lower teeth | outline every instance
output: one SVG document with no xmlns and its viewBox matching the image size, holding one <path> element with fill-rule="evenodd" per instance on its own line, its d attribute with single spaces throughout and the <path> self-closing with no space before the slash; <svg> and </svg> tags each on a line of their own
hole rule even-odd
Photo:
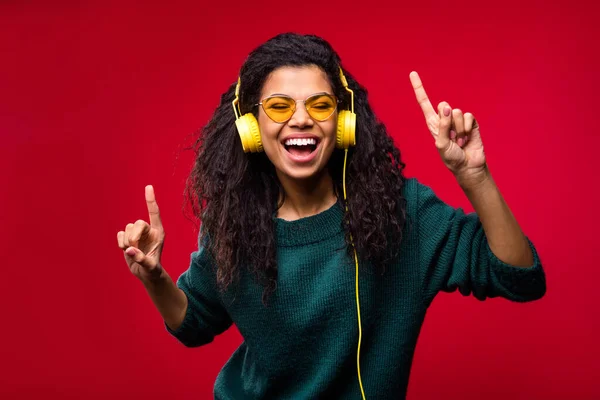
<svg viewBox="0 0 600 400">
<path fill-rule="evenodd" d="M 291 154 L 296 155 L 307 155 L 313 152 L 314 148 L 307 146 L 288 146 L 290 147 L 286 147 L 287 151 Z"/>
</svg>

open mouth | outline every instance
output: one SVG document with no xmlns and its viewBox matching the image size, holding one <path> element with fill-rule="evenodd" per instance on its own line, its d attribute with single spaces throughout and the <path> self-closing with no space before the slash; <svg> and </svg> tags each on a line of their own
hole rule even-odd
<svg viewBox="0 0 600 400">
<path fill-rule="evenodd" d="M 284 142 L 284 146 L 287 152 L 291 154 L 292 156 L 302 158 L 307 157 L 311 154 L 317 149 L 319 142 L 316 138 L 295 138 L 293 139 L 288 139 Z"/>
</svg>

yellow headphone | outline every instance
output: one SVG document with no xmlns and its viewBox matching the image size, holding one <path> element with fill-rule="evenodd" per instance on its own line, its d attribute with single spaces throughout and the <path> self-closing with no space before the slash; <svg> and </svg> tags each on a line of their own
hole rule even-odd
<svg viewBox="0 0 600 400">
<path fill-rule="evenodd" d="M 239 104 L 239 92 L 241 81 L 239 76 L 235 92 L 235 98 L 232 104 L 236 118 L 235 125 L 240 136 L 244 152 L 249 153 L 262 152 L 263 150 L 258 122 L 252 112 L 241 116 L 241 110 Z M 336 147 L 340 149 L 347 149 L 351 146 L 355 146 L 356 142 L 355 134 L 356 124 L 356 115 L 354 112 L 354 102 L 353 91 L 349 89 L 347 81 L 340 66 L 340 78 L 344 88 L 351 94 L 350 110 L 340 110 L 338 116 L 338 121 L 336 135 Z"/>
<path fill-rule="evenodd" d="M 343 172 L 343 187 L 344 201 L 346 204 L 346 210 L 348 212 L 345 180 L 346 164 L 347 160 L 348 148 L 356 145 L 356 139 L 355 135 L 356 125 L 356 115 L 354 112 L 354 100 L 353 91 L 349 89 L 347 81 L 340 66 L 340 79 L 345 89 L 351 94 L 350 110 L 340 110 L 338 114 L 338 121 L 336 135 L 336 147 L 345 150 L 345 154 Z M 241 116 L 241 110 L 239 106 L 239 100 L 240 78 L 238 77 L 235 93 L 235 98 L 232 104 L 236 118 L 235 123 L 240 136 L 244 152 L 262 152 L 263 150 L 258 122 L 251 112 Z M 358 256 L 351 237 L 350 237 L 354 252 L 354 256 L 356 271 L 355 283 L 359 333 L 357 355 L 357 370 L 362 399 L 366 399 L 362 382 L 360 370 L 360 349 L 362 338 L 362 328 L 359 299 L 359 277 Z"/>
</svg>

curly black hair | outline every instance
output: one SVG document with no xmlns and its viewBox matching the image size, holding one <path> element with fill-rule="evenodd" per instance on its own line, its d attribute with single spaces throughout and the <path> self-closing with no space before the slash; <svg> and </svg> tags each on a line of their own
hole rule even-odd
<svg viewBox="0 0 600 400">
<path fill-rule="evenodd" d="M 195 215 L 202 223 L 199 240 L 204 244 L 215 261 L 217 284 L 223 291 L 239 279 L 241 268 L 247 268 L 264 287 L 263 304 L 276 289 L 277 269 L 275 223 L 274 218 L 285 194 L 272 164 L 264 153 L 244 153 L 236 126 L 232 102 L 235 97 L 236 80 L 221 97 L 220 103 L 207 125 L 200 129 L 194 145 L 195 163 L 187 179 L 185 193 Z M 344 215 L 344 226 L 348 252 L 352 254 L 351 237 L 361 260 L 365 261 L 384 272 L 386 263 L 398 254 L 406 217 L 405 200 L 402 196 L 404 163 L 385 127 L 376 117 L 369 104 L 366 90 L 342 67 L 350 88 L 354 91 L 354 110 L 357 115 L 356 146 L 349 149 L 346 177 L 348 211 Z M 252 51 L 241 68 L 240 107 L 243 114 L 250 112 L 256 115 L 261 89 L 269 74 L 278 68 L 286 66 L 317 66 L 325 72 L 337 98 L 342 99 L 342 109 L 348 108 L 349 97 L 339 78 L 340 58 L 328 42 L 318 36 L 284 33 L 270 39 Z M 342 202 L 342 175 L 344 151 L 336 149 L 330 159 L 327 168 L 333 180 L 338 201 Z"/>
</svg>

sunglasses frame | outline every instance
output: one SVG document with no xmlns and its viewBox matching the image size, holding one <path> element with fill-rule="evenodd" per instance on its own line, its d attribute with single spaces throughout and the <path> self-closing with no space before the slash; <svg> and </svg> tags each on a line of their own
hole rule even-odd
<svg viewBox="0 0 600 400">
<path fill-rule="evenodd" d="M 303 100 L 298 99 L 294 99 L 290 96 L 284 95 L 283 94 L 273 95 L 263 98 L 259 103 L 254 104 L 254 106 L 261 106 L 261 107 L 269 119 L 276 123 L 285 123 L 289 121 L 297 110 L 297 102 L 303 102 L 306 110 L 311 119 L 321 122 L 325 121 L 331 117 L 339 107 L 337 106 L 343 102 L 334 95 L 330 94 L 326 92 L 318 92 L 310 95 Z M 294 107 L 290 117 L 283 121 L 275 121 L 267 112 L 264 107 L 263 103 L 267 100 L 273 98 L 283 98 L 281 97 L 291 99 L 294 103 Z M 317 96 L 326 96 L 330 97 L 334 100 L 335 106 L 331 113 L 326 118 L 322 119 L 318 119 L 313 117 L 310 112 L 306 105 L 306 101 L 313 97 Z"/>
</svg>

